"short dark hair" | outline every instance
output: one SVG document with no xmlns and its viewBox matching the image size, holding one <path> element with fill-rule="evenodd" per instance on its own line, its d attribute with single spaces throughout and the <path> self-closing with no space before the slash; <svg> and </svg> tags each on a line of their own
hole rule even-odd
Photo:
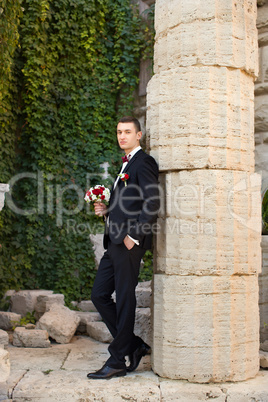
<svg viewBox="0 0 268 402">
<path fill-rule="evenodd" d="M 121 118 L 118 123 L 133 123 L 136 129 L 136 133 L 137 132 L 141 131 L 141 128 L 139 120 L 137 118 L 130 116 L 125 116 Z"/>
</svg>

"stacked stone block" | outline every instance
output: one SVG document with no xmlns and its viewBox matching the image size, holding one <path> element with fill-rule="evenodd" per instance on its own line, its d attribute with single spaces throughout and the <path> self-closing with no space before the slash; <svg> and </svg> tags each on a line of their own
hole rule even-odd
<svg viewBox="0 0 268 402">
<path fill-rule="evenodd" d="M 254 105 L 253 101 L 254 79 L 257 74 L 257 53 L 256 2 L 248 0 L 229 0 L 222 2 L 211 0 L 205 2 L 189 0 L 156 0 L 156 15 L 155 74 L 148 86 L 147 132 L 150 137 L 151 153 L 159 163 L 162 203 L 158 221 L 155 260 L 153 330 L 153 370 L 161 376 L 199 382 L 239 381 L 255 376 L 259 368 L 259 356 L 258 273 L 261 265 L 260 232 L 261 228 L 260 177 L 254 173 Z"/>
</svg>

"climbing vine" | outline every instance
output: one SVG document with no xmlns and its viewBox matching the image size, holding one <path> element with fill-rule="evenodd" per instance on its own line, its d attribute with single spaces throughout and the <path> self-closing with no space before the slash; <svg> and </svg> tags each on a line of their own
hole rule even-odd
<svg viewBox="0 0 268 402">
<path fill-rule="evenodd" d="M 101 163 L 110 161 L 110 173 L 115 174 L 119 157 L 116 143 L 115 128 L 118 117 L 133 110 L 133 93 L 137 84 L 139 61 L 144 50 L 144 27 L 137 12 L 127 0 L 6 0 L 1 5 L 1 44 L 6 46 L 7 57 L 1 56 L 1 74 L 9 83 L 6 88 L 0 87 L 5 112 L 1 121 L 0 146 L 1 153 L 0 170 L 0 182 L 6 182 L 11 179 L 12 191 L 0 216 L 1 237 L 0 258 L 0 286 L 3 291 L 8 288 L 49 288 L 65 294 L 67 302 L 89 297 L 95 274 L 94 255 L 89 235 L 102 229 L 102 222 L 83 204 L 83 194 L 87 187 L 103 181 Z"/>
</svg>

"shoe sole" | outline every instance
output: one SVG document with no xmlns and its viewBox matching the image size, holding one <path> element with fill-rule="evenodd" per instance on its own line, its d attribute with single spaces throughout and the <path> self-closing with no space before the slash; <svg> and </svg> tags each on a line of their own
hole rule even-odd
<svg viewBox="0 0 268 402">
<path fill-rule="evenodd" d="M 107 380 L 111 379 L 115 377 L 120 377 L 125 376 L 127 375 L 126 371 L 124 374 L 124 372 L 122 373 L 115 374 L 105 378 L 106 377 L 86 377 L 90 380 Z"/>
</svg>

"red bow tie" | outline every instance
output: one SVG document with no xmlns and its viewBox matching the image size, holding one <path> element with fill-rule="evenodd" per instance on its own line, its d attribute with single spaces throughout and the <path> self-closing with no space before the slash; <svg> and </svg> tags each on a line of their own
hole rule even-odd
<svg viewBox="0 0 268 402">
<path fill-rule="evenodd" d="M 122 159 L 123 163 L 128 162 L 129 162 L 131 155 L 129 154 L 130 155 L 126 155 L 122 157 Z"/>
</svg>

